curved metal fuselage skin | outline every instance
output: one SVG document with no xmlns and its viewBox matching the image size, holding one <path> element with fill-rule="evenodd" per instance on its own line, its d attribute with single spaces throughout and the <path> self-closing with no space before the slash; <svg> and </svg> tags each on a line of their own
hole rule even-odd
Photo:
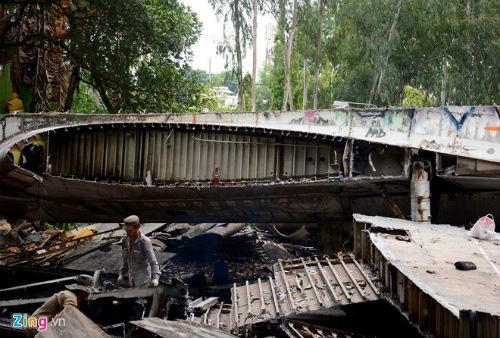
<svg viewBox="0 0 500 338">
<path fill-rule="evenodd" d="M 320 111 L 316 112 L 197 114 L 171 115 L 88 115 L 58 114 L 11 116 L 0 145 L 0 214 L 11 217 L 23 217 L 45 221 L 77 222 L 118 221 L 128 214 L 139 214 L 143 221 L 196 222 L 326 222 L 349 218 L 352 212 L 390 216 L 393 211 L 381 194 L 379 189 L 386 189 L 405 214 L 409 214 L 409 183 L 411 160 L 419 150 L 430 159 L 437 156 L 464 157 L 497 165 L 493 160 L 500 144 L 497 135 L 464 134 L 459 132 L 444 134 L 438 129 L 431 131 L 426 121 L 433 118 L 442 124 L 450 117 L 436 109 L 422 110 Z M 44 159 L 38 172 L 24 168 L 17 155 L 12 155 L 13 149 L 20 151 L 38 136 L 44 144 Z M 497 118 L 491 106 L 480 109 L 485 121 Z M 498 184 L 496 174 L 489 177 L 491 190 Z M 469 113 L 466 108 L 461 108 L 462 117 Z M 473 148 L 479 144 L 485 147 L 484 151 Z M 462 141 L 472 137 L 469 147 Z M 482 119 L 474 114 L 469 120 Z M 473 182 L 467 190 L 475 190 Z"/>
</svg>

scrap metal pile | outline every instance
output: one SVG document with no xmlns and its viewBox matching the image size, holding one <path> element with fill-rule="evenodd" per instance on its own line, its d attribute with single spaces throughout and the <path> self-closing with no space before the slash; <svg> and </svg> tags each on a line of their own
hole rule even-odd
<svg viewBox="0 0 500 338">
<path fill-rule="evenodd" d="M 121 247 L 115 243 L 124 235 L 114 224 L 81 225 L 78 230 L 66 231 L 50 228 L 43 230 L 39 224 L 22 225 L 22 233 L 17 225 L 3 232 L 3 245 L 8 248 L 0 258 L 1 269 L 12 269 L 13 276 L 18 269 L 36 266 L 37 271 L 50 272 L 61 278 L 35 283 L 16 281 L 14 286 L 3 283 L 0 290 L 0 332 L 9 314 L 15 310 L 30 313 L 54 292 L 60 291 L 76 273 L 88 273 L 98 276 L 100 292 L 88 297 L 93 311 L 84 313 L 106 334 L 117 336 L 152 336 L 172 337 L 176 326 L 204 327 L 206 337 L 225 337 L 230 335 L 259 336 L 277 332 L 282 336 L 297 337 L 356 337 L 360 336 L 318 325 L 309 321 L 308 315 L 334 315 L 344 306 L 357 303 L 376 301 L 379 297 L 379 291 L 361 265 L 350 255 L 334 257 L 319 256 L 314 246 L 316 239 L 303 225 L 291 230 L 267 224 L 223 223 L 202 223 L 198 224 L 174 223 L 170 224 L 146 224 L 141 228 L 151 239 L 163 273 L 158 288 L 121 289 L 117 286 L 116 277 L 121 260 Z M 127 321 L 125 310 L 130 299 L 147 298 L 149 304 L 141 321 Z M 20 237 L 17 244 L 8 242 L 13 237 L 10 231 L 15 231 Z M 184 320 L 174 322 L 169 319 Z"/>
<path fill-rule="evenodd" d="M 235 283 L 231 291 L 232 304 L 217 303 L 217 298 L 213 297 L 203 301 L 199 299 L 190 304 L 191 320 L 218 328 L 232 333 L 239 334 L 258 324 L 271 322 L 276 323 L 281 323 L 291 316 L 299 316 L 303 314 L 312 315 L 316 313 L 327 313 L 328 309 L 361 302 L 374 301 L 378 299 L 380 292 L 357 261 L 352 256 L 346 257 L 339 256 L 337 259 L 312 257 L 307 260 L 302 258 L 286 261 L 279 260 L 273 267 L 274 276 L 266 279 L 257 278 L 257 282 L 246 282 L 239 286 Z M 203 315 L 195 316 L 201 310 Z"/>
<path fill-rule="evenodd" d="M 69 261 L 68 259 L 74 252 L 79 247 L 92 240 L 99 241 L 101 247 L 118 241 L 121 237 L 113 234 L 120 228 L 106 229 L 100 229 L 102 224 L 94 224 L 75 229 L 65 231 L 55 227 L 25 220 L 18 221 L 13 226 L 4 219 L 0 219 L 0 264 L 12 266 L 16 265 L 59 266 Z"/>
</svg>

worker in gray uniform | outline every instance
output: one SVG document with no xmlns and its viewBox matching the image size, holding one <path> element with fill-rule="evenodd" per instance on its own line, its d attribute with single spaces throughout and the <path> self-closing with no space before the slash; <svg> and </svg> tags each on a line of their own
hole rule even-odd
<svg viewBox="0 0 500 338">
<path fill-rule="evenodd" d="M 160 276 L 161 276 L 158 263 L 152 247 L 151 240 L 140 231 L 140 221 L 137 215 L 132 215 L 125 218 L 120 224 L 126 232 L 126 234 L 121 241 L 123 259 L 118 280 L 119 285 L 129 287 L 139 287 L 158 286 Z"/>
</svg>

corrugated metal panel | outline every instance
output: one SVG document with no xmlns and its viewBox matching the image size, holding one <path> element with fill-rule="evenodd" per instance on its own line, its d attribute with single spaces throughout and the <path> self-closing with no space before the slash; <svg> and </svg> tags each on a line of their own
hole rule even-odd
<svg viewBox="0 0 500 338">
<path fill-rule="evenodd" d="M 283 144 L 277 144 L 274 138 L 245 135 L 173 131 L 147 130 L 143 131 L 110 131 L 57 133 L 51 135 L 51 174 L 81 177 L 99 177 L 120 178 L 127 181 L 142 180 L 150 169 L 154 178 L 162 181 L 195 180 L 211 180 L 215 166 L 219 167 L 220 180 L 246 180 L 266 178 L 274 176 L 276 146 L 282 146 L 284 154 L 283 173 L 284 177 L 293 177 L 323 175 L 328 173 L 329 163 L 334 156 L 334 149 L 327 144 L 288 140 Z"/>
<path fill-rule="evenodd" d="M 329 163 L 330 159 L 334 157 L 334 149 L 332 144 L 332 146 L 325 144 L 302 141 L 286 140 L 283 145 L 284 159 L 284 171 L 283 173 L 285 177 L 295 177 L 319 175 L 324 175 L 328 174 Z"/>
<path fill-rule="evenodd" d="M 206 132 L 162 130 L 120 130 L 112 129 L 86 132 L 73 130 L 51 134 L 50 162 L 52 174 L 85 178 L 102 178 L 119 179 L 127 181 L 143 181 L 149 170 L 156 181 L 203 181 L 212 180 L 215 166 L 219 167 L 219 179 L 227 181 L 261 179 L 274 176 L 275 158 L 275 139 L 271 137 L 262 137 L 234 134 Z"/>
</svg>

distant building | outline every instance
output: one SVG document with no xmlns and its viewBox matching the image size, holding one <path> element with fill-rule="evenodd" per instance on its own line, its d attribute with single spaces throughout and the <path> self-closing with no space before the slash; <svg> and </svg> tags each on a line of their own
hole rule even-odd
<svg viewBox="0 0 500 338">
<path fill-rule="evenodd" d="M 274 43 L 274 38 L 276 30 L 275 26 L 270 23 L 268 23 L 265 28 L 266 46 L 266 58 L 265 62 L 269 64 L 272 60 L 273 48 Z"/>
<path fill-rule="evenodd" d="M 217 98 L 219 106 L 224 106 L 232 109 L 237 107 L 238 105 L 238 98 L 237 94 L 233 93 L 228 87 L 222 86 L 220 87 L 216 87 L 212 88 L 215 90 L 216 96 L 216 100 Z"/>
</svg>

